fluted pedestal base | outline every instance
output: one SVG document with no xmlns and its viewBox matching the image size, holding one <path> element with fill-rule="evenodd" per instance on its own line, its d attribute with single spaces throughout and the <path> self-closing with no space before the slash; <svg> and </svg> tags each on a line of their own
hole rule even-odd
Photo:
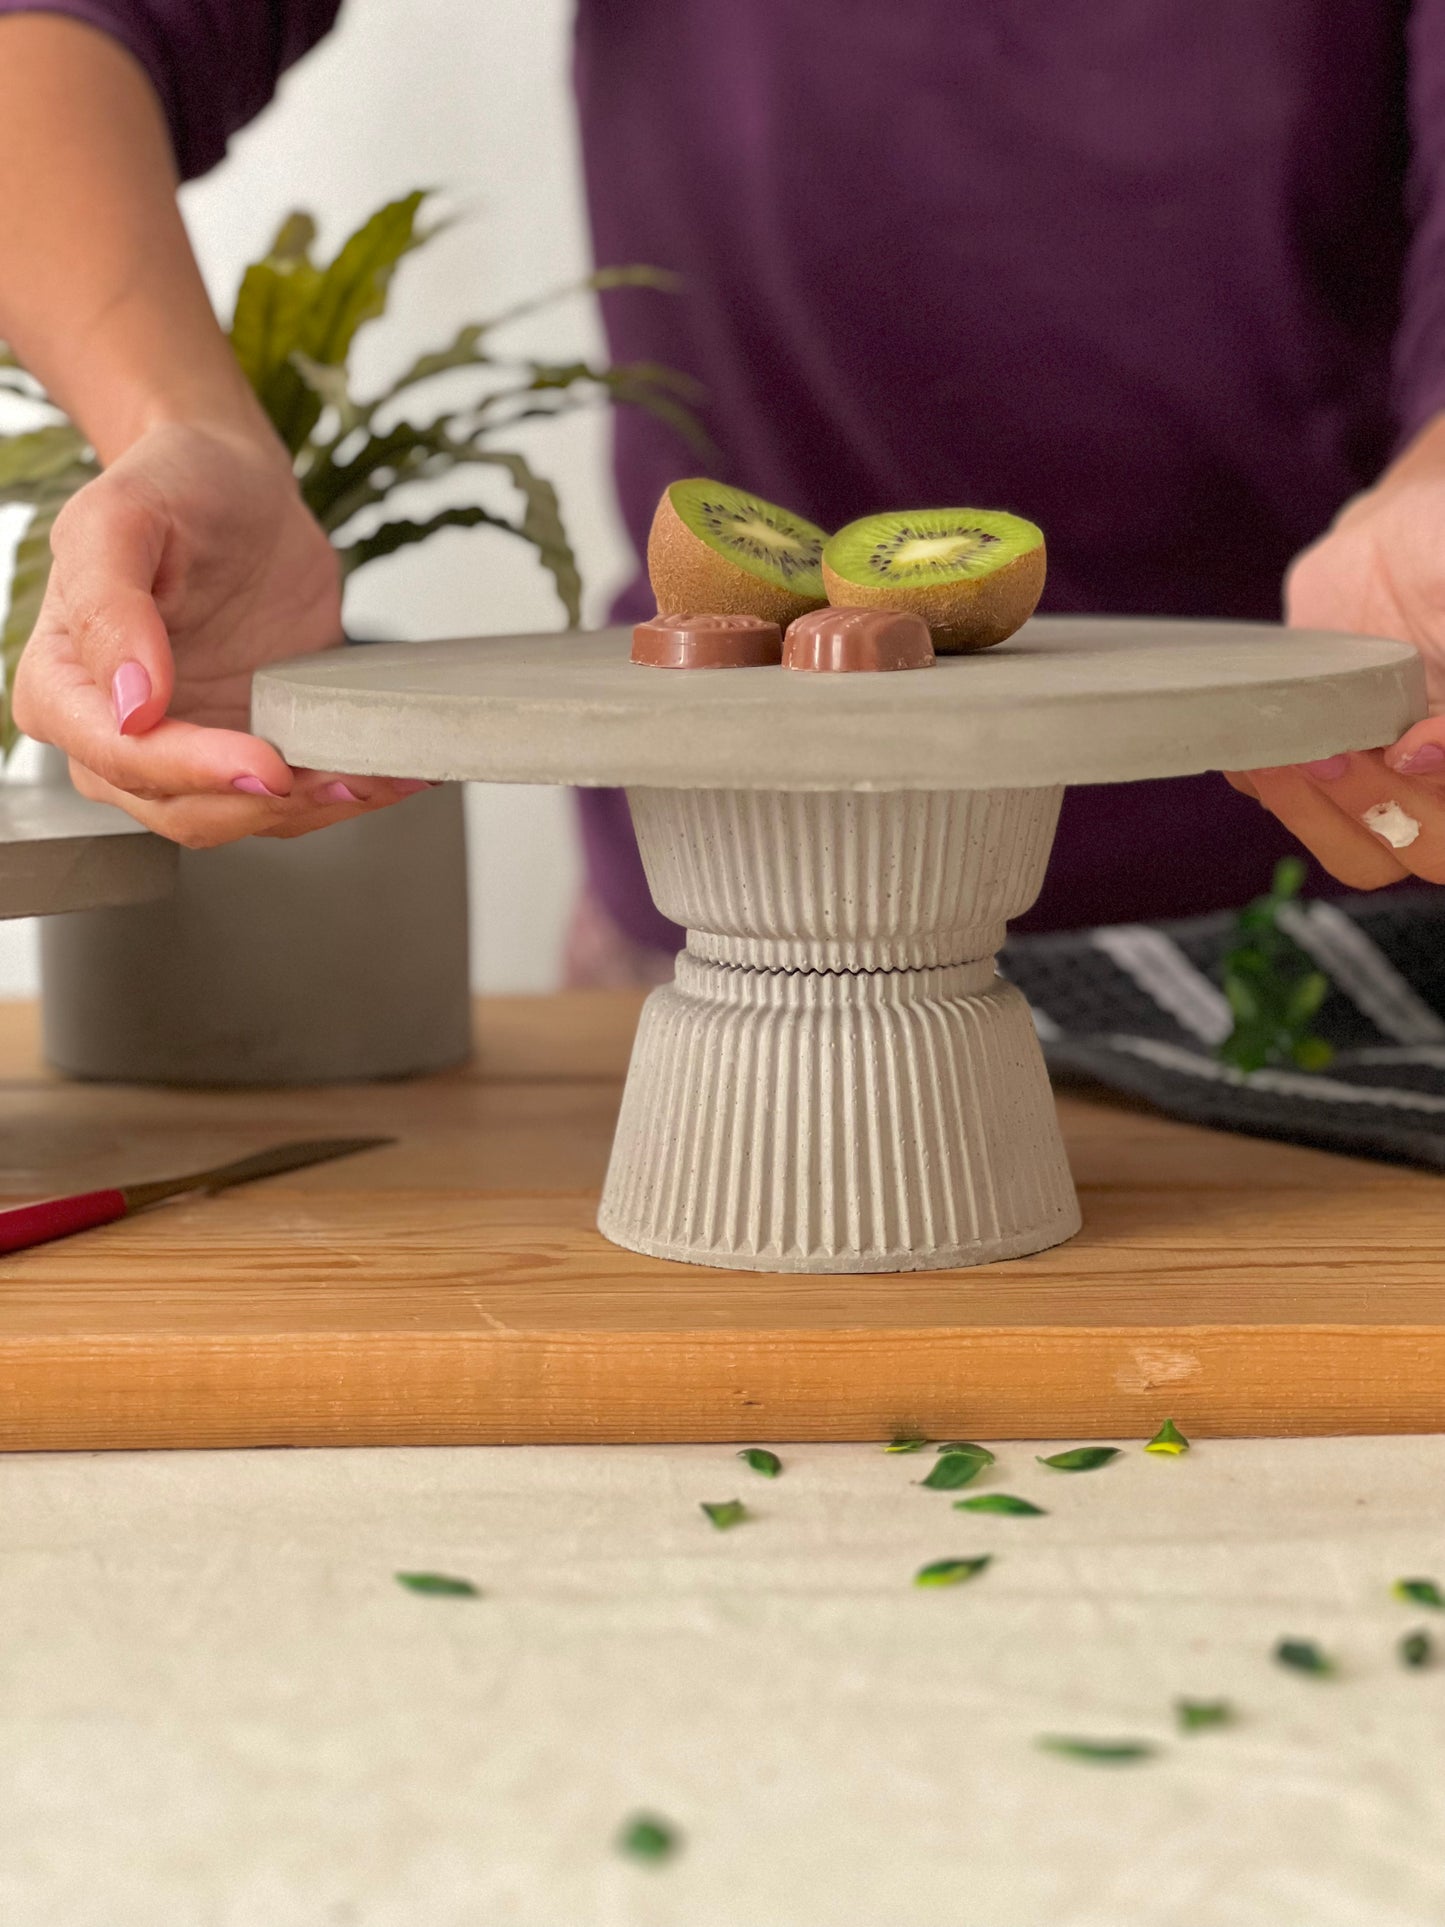
<svg viewBox="0 0 1445 1927">
<path fill-rule="evenodd" d="M 598 1220 L 614 1242 L 652 1255 L 718 1266 L 772 1271 L 879 1272 L 973 1265 L 1041 1250 L 1073 1235 L 1080 1216 L 1027 1003 L 996 975 L 993 958 L 1007 919 L 1034 899 L 1060 805 L 1058 791 L 846 795 L 643 791 L 631 797 L 645 862 L 659 908 L 690 925 L 675 983 L 652 993 L 643 1011 Z"/>
</svg>

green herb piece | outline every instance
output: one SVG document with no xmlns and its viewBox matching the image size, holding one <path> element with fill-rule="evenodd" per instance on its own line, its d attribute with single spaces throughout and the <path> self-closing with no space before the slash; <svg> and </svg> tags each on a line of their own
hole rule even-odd
<svg viewBox="0 0 1445 1927">
<path fill-rule="evenodd" d="M 1172 1418 L 1166 1418 L 1154 1436 L 1146 1444 L 1144 1449 L 1152 1453 L 1178 1456 L 1190 1450 L 1190 1441 L 1179 1432 Z"/>
<path fill-rule="evenodd" d="M 432 1572 L 397 1572 L 394 1576 L 401 1585 L 416 1593 L 431 1596 L 480 1597 L 479 1589 L 468 1579 Z"/>
<path fill-rule="evenodd" d="M 1051 1456 L 1038 1458 L 1039 1463 L 1064 1472 L 1085 1472 L 1100 1468 L 1119 1455 L 1119 1448 L 1108 1446 L 1083 1446 L 1066 1450 Z"/>
<path fill-rule="evenodd" d="M 983 1572 L 992 1562 L 992 1554 L 973 1558 L 939 1560 L 920 1568 L 914 1577 L 914 1585 L 921 1587 L 940 1587 L 957 1585 L 973 1579 Z"/>
<path fill-rule="evenodd" d="M 954 1441 L 940 1444 L 936 1448 L 939 1455 L 951 1453 L 964 1453 L 973 1455 L 980 1459 L 983 1464 L 988 1465 L 996 1462 L 995 1454 L 987 1447 L 972 1441 Z"/>
<path fill-rule="evenodd" d="M 906 1454 L 920 1452 L 930 1441 L 923 1437 L 898 1436 L 884 1446 L 884 1452 L 891 1454 Z"/>
<path fill-rule="evenodd" d="M 1329 992 L 1329 981 L 1283 927 L 1279 916 L 1297 898 L 1305 877 L 1304 865 L 1296 858 L 1285 858 L 1276 867 L 1270 892 L 1251 903 L 1237 918 L 1235 945 L 1223 960 L 1223 989 L 1235 1023 L 1230 1035 L 1217 1047 L 1217 1058 L 1245 1074 L 1273 1064 L 1309 1071 L 1323 1070 L 1334 1058 L 1333 1046 L 1312 1032 L 1313 1021 Z"/>
<path fill-rule="evenodd" d="M 632 1858 L 651 1863 L 657 1863 L 671 1858 L 681 1845 L 678 1832 L 669 1822 L 654 1815 L 639 1814 L 632 1817 L 624 1824 L 617 1837 L 618 1850 Z"/>
<path fill-rule="evenodd" d="M 957 1490 L 970 1483 L 987 1467 L 991 1459 L 979 1457 L 970 1451 L 948 1451 L 938 1458 L 927 1476 L 920 1482 L 922 1486 L 934 1490 Z"/>
<path fill-rule="evenodd" d="M 1394 1596 L 1403 1602 L 1416 1604 L 1438 1610 L 1445 1610 L 1445 1594 L 1434 1580 L 1423 1578 L 1397 1579 L 1392 1589 Z"/>
<path fill-rule="evenodd" d="M 1336 1671 L 1334 1662 L 1314 1641 L 1285 1638 L 1279 1641 L 1274 1650 L 1274 1657 L 1279 1664 L 1316 1677 L 1329 1677 Z"/>
<path fill-rule="evenodd" d="M 1399 1662 L 1407 1668 L 1420 1669 L 1430 1665 L 1433 1661 L 1434 1649 L 1430 1634 L 1421 1628 L 1402 1636 L 1398 1645 Z"/>
<path fill-rule="evenodd" d="M 1021 1517 L 1046 1516 L 1045 1510 L 1025 1499 L 1006 1493 L 989 1492 L 953 1502 L 953 1510 Z"/>
<path fill-rule="evenodd" d="M 701 1502 L 701 1509 L 717 1530 L 727 1530 L 744 1521 L 748 1516 L 747 1507 L 739 1500 L 734 1499 L 723 1502 Z"/>
<path fill-rule="evenodd" d="M 781 1460 L 776 1454 L 766 1448 L 745 1448 L 736 1455 L 756 1473 L 771 1479 L 778 1477 L 783 1469 Z"/>
<path fill-rule="evenodd" d="M 1175 1712 L 1180 1729 L 1185 1732 L 1195 1732 L 1232 1723 L 1235 1716 L 1231 1703 L 1224 1699 L 1203 1701 L 1180 1698 L 1175 1700 Z"/>
<path fill-rule="evenodd" d="M 1116 1740 L 1104 1741 L 1072 1736 L 1042 1735 L 1035 1742 L 1041 1749 L 1063 1757 L 1098 1764 L 1113 1765 L 1135 1763 L 1153 1757 L 1159 1749 L 1152 1743 L 1138 1740 Z"/>
</svg>

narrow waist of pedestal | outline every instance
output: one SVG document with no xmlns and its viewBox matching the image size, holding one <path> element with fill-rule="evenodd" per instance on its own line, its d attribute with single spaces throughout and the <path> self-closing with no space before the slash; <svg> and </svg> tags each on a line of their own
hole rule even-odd
<svg viewBox="0 0 1445 1927">
<path fill-rule="evenodd" d="M 687 951 L 678 956 L 674 988 L 681 995 L 715 1003 L 784 1009 L 796 1007 L 815 1011 L 828 1006 L 847 1007 L 945 1002 L 989 994 L 1003 987 L 993 957 L 948 966 L 893 970 L 770 970 L 711 962 Z"/>
<path fill-rule="evenodd" d="M 849 973 L 944 968 L 987 962 L 992 971 L 991 959 L 1004 942 L 1007 925 L 1000 923 L 934 931 L 909 930 L 832 938 L 815 937 L 745 936 L 690 929 L 687 934 L 687 954 L 706 962 L 765 971 Z"/>
</svg>

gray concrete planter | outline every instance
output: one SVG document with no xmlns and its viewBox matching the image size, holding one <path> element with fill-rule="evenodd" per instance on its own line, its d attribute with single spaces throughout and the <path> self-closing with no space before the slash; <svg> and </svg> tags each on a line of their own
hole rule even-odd
<svg viewBox="0 0 1445 1927">
<path fill-rule="evenodd" d="M 79 1078 L 179 1085 L 306 1084 L 409 1076 L 457 1065 L 470 1054 L 466 860 L 462 790 L 453 786 L 422 793 L 391 809 L 293 841 L 255 839 L 211 852 L 181 852 L 173 895 L 159 902 L 48 918 L 42 932 L 44 1039 L 47 1058 L 58 1070 Z"/>
</svg>

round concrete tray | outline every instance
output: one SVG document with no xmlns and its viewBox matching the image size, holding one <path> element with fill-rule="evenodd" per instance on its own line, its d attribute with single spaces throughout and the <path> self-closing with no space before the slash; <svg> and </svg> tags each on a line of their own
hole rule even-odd
<svg viewBox="0 0 1445 1927">
<path fill-rule="evenodd" d="M 255 679 L 253 726 L 296 764 L 400 776 L 547 784 L 815 790 L 931 790 L 1109 782 L 1293 762 L 1392 741 L 1423 712 L 1423 673 L 1417 651 L 1396 642 L 1251 625 L 1050 617 L 1033 621 L 1005 645 L 980 656 L 942 659 L 932 669 L 894 674 L 807 674 L 772 668 L 672 672 L 633 665 L 627 629 L 342 649 L 265 671 Z"/>
<path fill-rule="evenodd" d="M 615 1242 L 656 1256 L 762 1271 L 871 1272 L 969 1265 L 1040 1251 L 1078 1229 L 1078 1208 L 1028 1007 L 993 966 L 1008 921 L 1032 904 L 1041 885 L 1065 786 L 1280 764 L 1389 743 L 1426 711 L 1419 655 L 1401 643 L 1239 625 L 1045 618 L 989 654 L 896 674 L 802 674 L 775 668 L 674 672 L 631 665 L 627 630 L 346 650 L 273 669 L 256 678 L 254 725 L 296 763 L 414 777 L 626 786 L 654 900 L 689 933 L 674 983 L 652 993 L 643 1012 L 598 1218 Z"/>
<path fill-rule="evenodd" d="M 147 832 L 118 809 L 84 800 L 63 786 L 46 784 L 0 784 L 0 918 L 38 916 L 147 902 L 166 896 L 173 887 L 178 855 L 177 847 Z"/>
</svg>

